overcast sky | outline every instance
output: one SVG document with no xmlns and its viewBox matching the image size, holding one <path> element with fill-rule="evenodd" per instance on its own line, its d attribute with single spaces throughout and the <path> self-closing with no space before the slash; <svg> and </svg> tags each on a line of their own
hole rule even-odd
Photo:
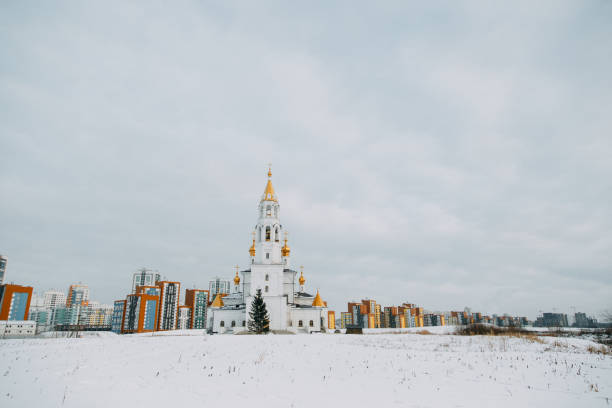
<svg viewBox="0 0 612 408">
<path fill-rule="evenodd" d="M 333 310 L 346 311 L 346 301 L 370 297 L 385 305 L 414 302 L 430 310 L 461 310 L 468 305 L 475 311 L 536 316 L 540 310 L 598 313 L 612 305 L 612 1 L 546 2 L 435 2 L 435 7 L 421 2 L 347 2 L 331 7 L 326 2 L 256 3 L 203 2 L 1 2 L 0 20 L 0 253 L 8 256 L 7 281 L 33 286 L 39 292 L 81 281 L 90 285 L 92 298 L 107 303 L 126 297 L 133 272 L 145 265 L 188 287 L 206 287 L 215 274 L 232 278 L 235 265 L 247 266 L 251 232 L 257 220 L 257 205 L 265 187 L 267 163 L 271 162 L 284 227 L 289 231 L 293 266 L 304 265 L 308 292 L 318 289 Z"/>
</svg>

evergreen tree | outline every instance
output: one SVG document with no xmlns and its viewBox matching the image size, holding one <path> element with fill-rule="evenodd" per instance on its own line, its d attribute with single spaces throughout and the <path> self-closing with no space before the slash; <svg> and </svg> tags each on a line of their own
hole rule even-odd
<svg viewBox="0 0 612 408">
<path fill-rule="evenodd" d="M 258 289 L 256 295 L 253 300 L 251 306 L 251 310 L 249 313 L 250 319 L 248 323 L 248 327 L 249 331 L 259 334 L 269 331 L 269 316 L 266 307 L 265 303 L 261 294 L 261 289 Z"/>
</svg>

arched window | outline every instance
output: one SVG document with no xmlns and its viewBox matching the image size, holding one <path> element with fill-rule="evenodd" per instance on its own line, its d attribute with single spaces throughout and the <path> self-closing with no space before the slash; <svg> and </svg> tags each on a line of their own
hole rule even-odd
<svg viewBox="0 0 612 408">
<path fill-rule="evenodd" d="M 265 281 L 269 281 L 269 276 L 267 273 L 265 276 Z"/>
<path fill-rule="evenodd" d="M 304 321 L 300 320 L 298 322 L 298 327 L 303 327 L 303 322 Z"/>
<path fill-rule="evenodd" d="M 265 231 L 266 237 L 266 241 L 270 241 L 270 239 L 271 231 L 269 226 L 267 226 Z"/>
<path fill-rule="evenodd" d="M 231 327 L 235 327 L 236 326 L 236 322 L 234 321 L 231 322 Z"/>
<path fill-rule="evenodd" d="M 220 327 L 224 327 L 224 322 L 223 319 L 220 323 Z"/>
<path fill-rule="evenodd" d="M 309 325 L 311 327 L 315 326 L 314 325 L 314 324 L 313 320 L 310 320 Z"/>
<path fill-rule="evenodd" d="M 266 284 L 265 289 L 266 294 L 269 290 L 269 288 Z"/>
<path fill-rule="evenodd" d="M 246 325 L 246 321 L 242 321 L 242 327 L 245 327 Z"/>
<path fill-rule="evenodd" d="M 278 242 L 279 242 L 279 238 L 280 236 L 278 227 L 276 227 L 275 232 L 275 241 Z"/>
<path fill-rule="evenodd" d="M 266 214 L 267 216 L 271 216 L 271 207 L 269 204 L 266 208 Z"/>
</svg>

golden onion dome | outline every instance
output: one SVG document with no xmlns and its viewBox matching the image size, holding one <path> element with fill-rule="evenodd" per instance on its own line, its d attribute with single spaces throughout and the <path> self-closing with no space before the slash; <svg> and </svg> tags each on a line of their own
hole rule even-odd
<svg viewBox="0 0 612 408">
<path fill-rule="evenodd" d="M 240 278 L 237 270 L 236 273 L 236 274 L 233 280 L 234 280 L 234 283 L 237 287 L 240 283 Z"/>
<path fill-rule="evenodd" d="M 305 279 L 303 275 L 303 271 L 301 271 L 300 278 L 299 277 L 299 282 L 300 286 L 303 286 L 306 280 Z"/>
<path fill-rule="evenodd" d="M 281 253 L 283 257 L 286 257 L 290 255 L 290 248 L 287 244 L 287 238 L 285 238 L 284 241 L 285 242 L 284 245 L 281 249 Z"/>
<path fill-rule="evenodd" d="M 255 239 L 253 239 L 252 244 L 252 245 L 249 249 L 250 256 L 253 257 L 255 256 Z"/>
</svg>

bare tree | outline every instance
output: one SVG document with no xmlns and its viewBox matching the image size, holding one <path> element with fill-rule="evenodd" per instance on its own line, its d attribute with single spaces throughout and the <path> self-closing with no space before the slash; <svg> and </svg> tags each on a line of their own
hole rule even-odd
<svg viewBox="0 0 612 408">
<path fill-rule="evenodd" d="M 609 309 L 602 312 L 602 317 L 605 322 L 612 323 L 612 309 Z"/>
</svg>

